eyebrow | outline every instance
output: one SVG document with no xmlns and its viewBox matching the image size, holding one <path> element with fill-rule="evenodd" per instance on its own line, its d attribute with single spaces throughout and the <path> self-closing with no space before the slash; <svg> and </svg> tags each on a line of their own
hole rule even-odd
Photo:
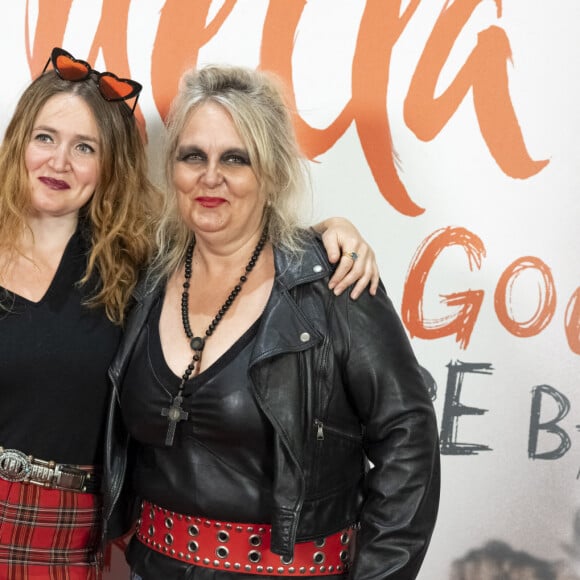
<svg viewBox="0 0 580 580">
<path fill-rule="evenodd" d="M 78 134 L 74 135 L 75 140 L 89 141 L 97 144 L 101 143 L 99 139 L 89 135 Z M 53 128 L 48 126 L 42 125 L 37 126 L 33 127 L 33 131 L 44 131 L 53 134 L 58 134 L 59 132 Z"/>
<path fill-rule="evenodd" d="M 247 157 L 249 158 L 249 154 L 248 150 L 241 148 L 234 147 L 234 148 L 227 149 L 227 150 L 223 152 L 226 154 L 234 154 L 242 156 Z"/>
<path fill-rule="evenodd" d="M 198 153 L 205 155 L 208 153 L 201 147 L 196 145 L 181 145 L 177 150 L 177 155 L 181 156 L 185 154 Z M 220 155 L 221 156 L 228 154 L 234 154 L 250 158 L 249 157 L 249 153 L 247 149 L 236 147 L 231 147 L 233 148 L 228 148 L 221 152 Z"/>
<path fill-rule="evenodd" d="M 198 153 L 200 153 L 205 154 L 205 153 L 201 147 L 194 145 L 182 145 L 177 149 L 177 153 L 179 157 L 185 154 Z"/>
</svg>

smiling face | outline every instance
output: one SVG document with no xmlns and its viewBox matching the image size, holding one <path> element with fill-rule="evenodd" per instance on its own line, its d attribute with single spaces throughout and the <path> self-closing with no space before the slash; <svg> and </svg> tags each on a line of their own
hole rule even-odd
<svg viewBox="0 0 580 580">
<path fill-rule="evenodd" d="M 70 217 L 77 218 L 79 209 L 90 200 L 98 184 L 100 171 L 100 143 L 98 127 L 91 110 L 81 97 L 68 93 L 61 93 L 50 98 L 41 109 L 34 123 L 30 140 L 26 148 L 24 160 L 29 179 L 31 200 L 31 212 L 34 217 Z"/>
<path fill-rule="evenodd" d="M 218 104 L 207 102 L 195 110 L 188 119 L 178 140 L 173 171 L 173 178 L 180 213 L 187 227 L 201 237 L 217 234 L 222 241 L 242 240 L 255 235 L 261 226 L 265 200 L 250 162 L 247 150 L 228 112 Z"/>
</svg>

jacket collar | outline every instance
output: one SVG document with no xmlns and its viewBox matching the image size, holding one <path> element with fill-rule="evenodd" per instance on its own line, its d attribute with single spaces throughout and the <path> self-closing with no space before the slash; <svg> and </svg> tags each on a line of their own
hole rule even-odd
<svg viewBox="0 0 580 580">
<path fill-rule="evenodd" d="M 331 268 L 321 241 L 318 235 L 314 234 L 305 239 L 303 251 L 298 254 L 279 248 L 274 248 L 275 279 L 272 291 L 262 317 L 250 365 L 251 366 L 263 359 L 287 351 L 300 351 L 311 347 L 320 342 L 323 337 L 313 324 L 312 320 L 297 305 L 295 295 L 301 285 L 330 276 Z M 145 318 L 156 296 L 161 292 L 165 282 L 155 285 L 146 273 L 134 291 L 134 297 L 138 305 L 144 306 L 141 316 Z M 273 340 L 273 329 L 277 340 Z"/>
<path fill-rule="evenodd" d="M 283 249 L 274 248 L 274 258 L 276 274 L 272 291 L 262 317 L 250 363 L 250 367 L 264 359 L 285 352 L 297 352 L 308 349 L 320 342 L 324 338 L 311 319 L 298 305 L 296 295 L 301 285 L 330 276 L 331 268 L 320 242 L 316 240 L 306 242 L 305 252 L 295 255 Z"/>
<path fill-rule="evenodd" d="M 302 253 L 295 255 L 283 249 L 274 249 L 276 277 L 277 282 L 283 287 L 289 290 L 298 285 L 328 276 L 332 272 L 326 254 L 318 237 L 306 241 L 304 245 L 304 250 Z"/>
<path fill-rule="evenodd" d="M 284 249 L 274 249 L 275 269 L 276 279 L 281 286 L 289 290 L 298 285 L 331 275 L 331 266 L 328 261 L 327 254 L 323 248 L 320 236 L 312 230 L 308 230 L 303 243 L 304 251 L 296 254 Z M 153 283 L 150 272 L 144 272 L 133 292 L 133 297 L 137 302 L 141 302 L 151 293 L 160 291 L 160 286 L 164 286 L 166 280 L 160 285 Z"/>
</svg>

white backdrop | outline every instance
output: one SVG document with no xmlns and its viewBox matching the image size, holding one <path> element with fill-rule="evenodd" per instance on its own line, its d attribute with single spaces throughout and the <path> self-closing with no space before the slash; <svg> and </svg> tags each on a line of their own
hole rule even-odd
<svg viewBox="0 0 580 580">
<path fill-rule="evenodd" d="M 138 80 L 145 86 L 139 102 L 151 153 L 158 148 L 163 114 L 175 88 L 177 72 L 197 63 L 228 62 L 276 69 L 291 85 L 300 119 L 299 136 L 312 161 L 314 191 L 313 216 L 346 215 L 359 227 L 378 253 L 383 280 L 406 324 L 419 360 L 430 373 L 444 446 L 441 515 L 420 579 L 450 579 L 454 560 L 461 571 L 472 561 L 471 572 L 456 577 L 471 580 L 495 578 L 489 571 L 502 556 L 514 568 L 528 565 L 531 578 L 576 578 L 580 573 L 580 523 L 574 524 L 580 505 L 580 271 L 577 255 L 580 197 L 580 3 L 576 0 L 309 0 L 132 0 L 13 0 L 0 3 L 0 48 L 3 53 L 0 128 L 4 129 L 20 92 L 43 67 L 53 46 L 60 46 L 106 70 Z M 109 579 L 126 577 L 118 549 Z M 515 571 L 500 578 L 516 578 Z"/>
</svg>

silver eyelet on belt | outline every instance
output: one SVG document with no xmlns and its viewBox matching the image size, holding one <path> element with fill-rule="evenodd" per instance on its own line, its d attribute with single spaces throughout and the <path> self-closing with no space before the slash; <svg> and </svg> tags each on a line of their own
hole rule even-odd
<svg viewBox="0 0 580 580">
<path fill-rule="evenodd" d="M 165 527 L 168 529 L 172 529 L 174 524 L 172 518 L 168 517 L 165 520 Z"/>
<path fill-rule="evenodd" d="M 318 564 L 322 564 L 325 560 L 325 556 L 323 552 L 322 552 L 319 551 L 314 553 L 313 558 L 314 563 Z"/>
<path fill-rule="evenodd" d="M 258 534 L 253 534 L 251 535 L 250 535 L 248 540 L 251 546 L 257 547 L 262 544 L 262 539 L 260 535 Z"/>
<path fill-rule="evenodd" d="M 230 538 L 229 534 L 228 532 L 224 530 L 220 530 L 217 534 L 217 538 L 219 542 L 224 543 L 228 542 Z"/>
<path fill-rule="evenodd" d="M 194 525 L 190 525 L 188 529 L 188 532 L 190 536 L 194 537 L 198 535 L 199 535 L 199 530 L 198 526 Z"/>
<path fill-rule="evenodd" d="M 188 544 L 188 548 L 189 552 L 193 552 L 193 553 L 198 551 L 199 547 L 198 543 L 195 541 L 190 541 Z"/>
<path fill-rule="evenodd" d="M 261 554 L 259 551 L 255 550 L 250 550 L 252 551 L 248 552 L 248 557 L 249 561 L 255 564 L 261 561 Z"/>
<path fill-rule="evenodd" d="M 229 555 L 229 551 L 227 547 L 223 546 L 218 546 L 215 551 L 217 557 L 221 559 L 225 558 Z"/>
</svg>

